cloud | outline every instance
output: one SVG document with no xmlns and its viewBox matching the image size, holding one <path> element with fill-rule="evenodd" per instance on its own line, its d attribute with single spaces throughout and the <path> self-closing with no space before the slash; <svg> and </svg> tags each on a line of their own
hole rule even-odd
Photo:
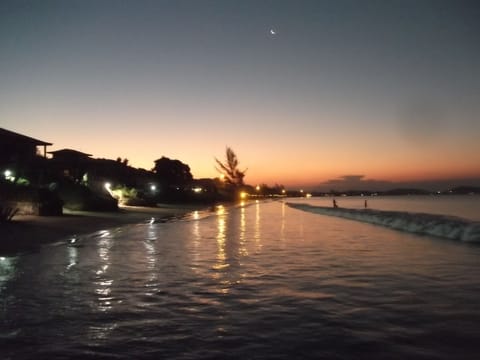
<svg viewBox="0 0 480 360">
<path fill-rule="evenodd" d="M 329 180 L 320 184 L 316 189 L 326 191 L 334 190 L 338 191 L 355 190 L 386 190 L 392 187 L 393 183 L 386 181 L 371 179 L 365 179 L 365 175 L 345 175 L 338 178 Z"/>
<path fill-rule="evenodd" d="M 365 179 L 365 175 L 345 175 L 338 178 L 332 179 L 322 183 L 315 187 L 314 190 L 327 192 L 332 190 L 339 191 L 382 191 L 391 190 L 397 188 L 408 188 L 423 189 L 433 191 L 442 191 L 459 186 L 480 186 L 480 178 L 450 179 L 416 181 L 402 182 L 394 182 L 371 179 Z"/>
</svg>

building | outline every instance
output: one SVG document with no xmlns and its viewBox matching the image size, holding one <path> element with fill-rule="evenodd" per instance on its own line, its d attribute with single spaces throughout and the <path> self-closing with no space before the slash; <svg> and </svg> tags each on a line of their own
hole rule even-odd
<svg viewBox="0 0 480 360">
<path fill-rule="evenodd" d="M 88 165 L 91 159 L 92 155 L 71 149 L 63 149 L 59 150 L 47 152 L 52 155 L 52 160 L 51 158 L 52 165 L 58 174 L 71 179 L 76 182 L 81 181 L 88 170 Z"/>
<path fill-rule="evenodd" d="M 52 145 L 52 143 L 40 140 L 8 130 L 0 128 L 0 171 L 3 176 L 7 177 L 16 182 L 21 178 L 29 179 L 29 181 L 37 184 L 42 182 L 45 174 L 47 147 Z"/>
<path fill-rule="evenodd" d="M 36 157 L 41 156 L 46 157 L 47 151 L 47 146 L 51 146 L 53 144 L 1 128 L 0 129 L 0 165 L 15 163 L 19 161 L 31 160 Z"/>
</svg>

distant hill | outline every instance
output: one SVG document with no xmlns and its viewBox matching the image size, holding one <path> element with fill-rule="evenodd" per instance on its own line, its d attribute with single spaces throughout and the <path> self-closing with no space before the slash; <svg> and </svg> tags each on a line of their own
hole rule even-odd
<svg viewBox="0 0 480 360">
<path fill-rule="evenodd" d="M 315 191 L 311 193 L 314 196 L 369 196 L 373 195 L 384 196 L 391 196 L 414 195 L 430 195 L 434 194 L 443 195 L 457 195 L 480 194 L 480 187 L 476 186 L 460 186 L 453 188 L 449 189 L 439 192 L 435 192 L 423 189 L 413 188 L 397 188 L 384 191 L 358 190 L 336 191 L 333 190 L 328 192 Z"/>
<path fill-rule="evenodd" d="M 379 194 L 384 195 L 428 195 L 432 193 L 432 192 L 423 189 L 405 188 L 396 188 L 398 189 L 393 189 L 379 193 Z"/>
</svg>

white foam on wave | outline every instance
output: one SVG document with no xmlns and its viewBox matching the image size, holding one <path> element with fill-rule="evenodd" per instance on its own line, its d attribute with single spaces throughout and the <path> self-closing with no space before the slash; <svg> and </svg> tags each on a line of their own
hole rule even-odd
<svg viewBox="0 0 480 360">
<path fill-rule="evenodd" d="M 439 237 L 468 242 L 480 242 L 480 222 L 469 221 L 465 219 L 448 216 L 422 213 L 416 213 L 393 211 L 386 211 L 366 209 L 330 208 L 331 207 L 313 206 L 308 204 L 286 203 L 291 207 L 313 213 L 339 217 L 383 226 L 399 230 L 418 234 L 435 236 Z"/>
</svg>

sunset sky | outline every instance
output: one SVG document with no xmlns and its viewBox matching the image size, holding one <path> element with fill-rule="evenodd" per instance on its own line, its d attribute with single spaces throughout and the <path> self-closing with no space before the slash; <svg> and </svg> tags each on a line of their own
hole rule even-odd
<svg viewBox="0 0 480 360">
<path fill-rule="evenodd" d="M 301 1 L 221 0 L 161 1 L 126 0 L 10 1 L 1 0 L 0 5 L 0 127 L 54 143 L 50 150 L 70 148 L 89 153 L 98 158 L 128 158 L 132 166 L 151 169 L 155 159 L 165 156 L 188 163 L 195 178 L 216 177 L 214 157 L 223 158 L 226 145 L 234 149 L 243 168 L 248 168 L 246 182 L 322 188 L 351 183 L 358 186 L 454 179 L 456 183 L 480 185 L 480 2 L 455 0 Z"/>
</svg>

